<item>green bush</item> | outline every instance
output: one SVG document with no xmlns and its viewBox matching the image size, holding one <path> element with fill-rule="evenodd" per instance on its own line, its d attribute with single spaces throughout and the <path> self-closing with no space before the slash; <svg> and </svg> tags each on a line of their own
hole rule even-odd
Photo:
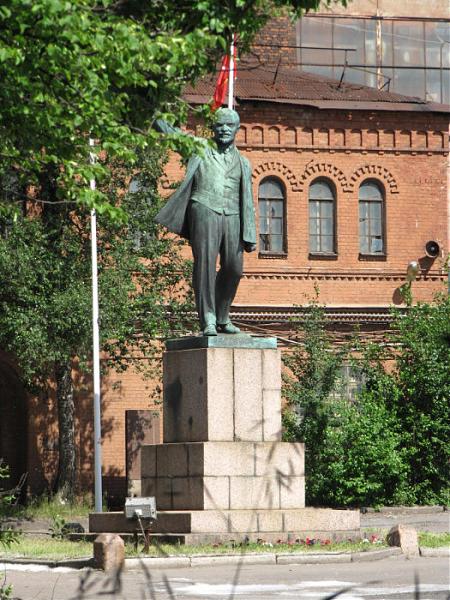
<svg viewBox="0 0 450 600">
<path fill-rule="evenodd" d="M 323 310 L 316 305 L 309 311 L 306 323 L 302 326 L 303 344 L 284 360 L 290 373 L 285 376 L 284 395 L 288 405 L 283 417 L 285 441 L 305 441 L 306 500 L 309 505 L 345 506 L 393 504 L 448 504 L 448 476 L 450 420 L 449 406 L 450 390 L 450 300 L 446 297 L 439 297 L 434 304 L 419 304 L 409 308 L 406 313 L 397 312 L 390 336 L 390 344 L 356 344 L 357 355 L 348 348 L 336 348 L 326 330 Z M 362 373 L 362 389 L 353 401 L 339 395 L 338 374 L 344 360 L 349 362 Z"/>
</svg>

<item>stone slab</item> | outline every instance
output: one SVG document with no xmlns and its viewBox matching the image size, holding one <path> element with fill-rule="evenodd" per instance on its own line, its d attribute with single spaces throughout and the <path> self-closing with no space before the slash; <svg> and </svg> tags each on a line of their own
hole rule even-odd
<svg viewBox="0 0 450 600">
<path fill-rule="evenodd" d="M 273 349 L 210 347 L 165 352 L 163 373 L 164 385 L 164 443 L 213 441 L 281 441 L 281 367 L 279 350 Z"/>
<path fill-rule="evenodd" d="M 258 476 L 269 477 L 274 476 L 282 479 L 290 476 L 297 477 L 304 476 L 304 443 L 277 442 L 230 442 L 203 442 L 158 444 L 143 447 L 141 455 L 142 469 L 142 479 L 156 477 L 223 476 Z"/>
<path fill-rule="evenodd" d="M 278 474 L 273 474 L 269 476 L 206 476 L 141 478 L 141 488 L 143 496 L 154 496 L 156 500 L 156 506 L 163 510 L 234 510 L 277 509 L 287 508 L 292 509 L 303 508 L 305 503 L 305 477 Z"/>
<path fill-rule="evenodd" d="M 272 538 L 272 534 L 280 539 L 293 539 L 311 537 L 328 538 L 334 540 L 351 538 L 360 539 L 360 514 L 358 510 L 342 510 L 311 508 L 304 508 L 295 510 L 228 510 L 184 511 L 159 511 L 155 522 L 150 527 L 150 532 L 166 534 L 230 534 L 230 540 L 236 534 L 248 535 L 255 534 L 254 539 L 261 536 L 267 541 Z M 90 513 L 89 518 L 89 531 L 99 533 L 133 533 L 139 529 L 136 521 L 127 520 L 122 512 L 110 512 L 108 513 Z"/>
<path fill-rule="evenodd" d="M 237 335 L 197 336 L 189 336 L 175 339 L 167 340 L 165 344 L 167 350 L 180 350 L 204 348 L 238 348 L 261 349 L 272 349 L 277 348 L 277 339 L 274 337 L 260 337 L 247 334 L 235 334 Z"/>
</svg>

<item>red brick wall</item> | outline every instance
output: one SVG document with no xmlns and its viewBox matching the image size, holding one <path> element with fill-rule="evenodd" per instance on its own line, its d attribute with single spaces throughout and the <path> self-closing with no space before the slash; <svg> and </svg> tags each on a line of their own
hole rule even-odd
<svg viewBox="0 0 450 600">
<path fill-rule="evenodd" d="M 445 115 L 421 113 L 372 111 L 324 110 L 275 104 L 245 102 L 238 108 L 241 118 L 241 129 L 238 136 L 239 149 L 252 163 L 256 215 L 258 185 L 268 175 L 276 176 L 284 183 L 286 190 L 287 256 L 270 258 L 258 254 L 246 255 L 245 273 L 234 303 L 240 305 L 291 305 L 304 303 L 306 296 L 313 297 L 315 286 L 319 287 L 321 301 L 332 306 L 385 306 L 399 302 L 399 287 L 404 283 L 408 262 L 419 259 L 422 273 L 412 287 L 415 300 L 430 300 L 436 291 L 442 289 L 446 280 L 444 264 L 447 253 L 447 120 Z M 333 260 L 309 256 L 308 244 L 308 190 L 310 183 L 319 177 L 326 177 L 335 185 L 337 213 L 337 256 Z M 386 237 L 386 256 L 370 258 L 359 256 L 358 211 L 358 190 L 361 183 L 368 178 L 378 180 L 385 191 Z M 174 156 L 167 168 L 168 181 L 178 181 L 183 175 L 178 160 Z M 440 256 L 433 261 L 425 257 L 425 242 L 436 240 L 441 248 Z"/>
</svg>

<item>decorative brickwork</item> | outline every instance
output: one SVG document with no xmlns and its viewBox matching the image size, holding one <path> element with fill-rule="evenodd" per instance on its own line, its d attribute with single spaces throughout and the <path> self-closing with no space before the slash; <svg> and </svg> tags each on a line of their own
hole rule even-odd
<svg viewBox="0 0 450 600">
<path fill-rule="evenodd" d="M 289 183 L 292 191 L 300 191 L 300 185 L 294 173 L 284 164 L 280 162 L 268 161 L 265 162 L 253 167 L 253 171 L 252 175 L 254 182 L 257 182 L 265 176 L 276 174 L 277 175 L 282 175 L 285 180 Z"/>
<path fill-rule="evenodd" d="M 353 192 L 358 182 L 364 178 L 371 177 L 382 179 L 385 183 L 388 190 L 393 194 L 399 193 L 398 185 L 394 177 L 387 168 L 386 168 L 381 165 L 367 164 L 360 167 L 354 171 L 350 178 L 347 191 Z"/>
<path fill-rule="evenodd" d="M 321 162 L 323 163 L 315 163 L 307 166 L 300 179 L 300 192 L 307 188 L 307 183 L 313 179 L 322 176 L 330 177 L 337 186 L 341 188 L 343 192 L 349 191 L 348 186 L 347 179 L 344 173 L 336 166 L 334 164 Z"/>
</svg>

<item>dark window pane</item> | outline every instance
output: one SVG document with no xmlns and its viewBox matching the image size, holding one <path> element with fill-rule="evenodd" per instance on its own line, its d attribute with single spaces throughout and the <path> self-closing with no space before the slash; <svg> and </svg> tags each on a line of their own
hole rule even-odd
<svg viewBox="0 0 450 600">
<path fill-rule="evenodd" d="M 314 253 L 314 252 L 318 252 L 320 251 L 319 240 L 319 236 L 314 235 L 310 235 L 310 251 Z"/>
<path fill-rule="evenodd" d="M 283 188 L 280 182 L 274 178 L 267 178 L 259 185 L 259 200 L 258 204 L 259 208 L 260 242 L 260 251 L 275 252 L 283 252 L 284 212 L 284 199 Z"/>
<path fill-rule="evenodd" d="M 369 252 L 368 237 L 365 236 L 360 238 L 360 252 L 363 254 L 368 254 Z"/>
<path fill-rule="evenodd" d="M 370 205 L 370 220 L 372 221 L 377 220 L 381 220 L 381 202 L 371 202 Z"/>
<path fill-rule="evenodd" d="M 281 184 L 277 180 L 273 179 L 265 179 L 259 186 L 259 198 L 283 199 L 284 197 L 283 190 Z"/>
<path fill-rule="evenodd" d="M 263 234 L 269 233 L 269 220 L 265 218 L 260 218 L 260 232 Z"/>
<path fill-rule="evenodd" d="M 283 201 L 273 200 L 271 203 L 271 216 L 274 217 L 282 217 L 283 215 Z"/>
<path fill-rule="evenodd" d="M 333 233 L 333 222 L 331 218 L 326 219 L 322 220 L 322 233 L 325 235 L 330 235 L 330 237 Z"/>
<path fill-rule="evenodd" d="M 425 35 L 426 63 L 427 67 L 441 68 L 441 46 L 442 42 L 439 37 L 441 23 L 425 23 Z"/>
<path fill-rule="evenodd" d="M 319 212 L 320 204 L 318 201 L 310 201 L 309 204 L 309 210 L 310 218 L 315 218 L 319 216 Z"/>
<path fill-rule="evenodd" d="M 450 22 L 440 22 L 435 24 L 435 33 L 434 31 L 436 37 L 442 45 L 442 68 L 450 68 Z"/>
<path fill-rule="evenodd" d="M 321 251 L 323 252 L 332 253 L 333 251 L 333 240 L 332 236 L 322 236 L 321 239 Z"/>
<path fill-rule="evenodd" d="M 300 20 L 301 32 L 301 40 L 300 42 L 302 46 L 324 47 L 332 47 L 332 19 L 306 17 Z M 307 64 L 332 65 L 332 50 L 310 49 L 301 48 L 301 61 L 304 65 Z"/>
<path fill-rule="evenodd" d="M 320 233 L 320 220 L 317 218 L 310 218 L 310 233 L 313 235 L 319 235 Z"/>
<path fill-rule="evenodd" d="M 363 220 L 368 218 L 368 213 L 369 211 L 368 206 L 368 202 L 364 202 L 362 200 L 359 204 L 359 212 L 360 220 Z"/>
<path fill-rule="evenodd" d="M 425 93 L 425 69 L 409 69 L 395 68 L 394 77 L 391 83 L 391 91 L 408 96 L 424 97 Z"/>
<path fill-rule="evenodd" d="M 322 180 L 320 180 L 313 183 L 310 187 L 309 192 L 309 196 L 310 200 L 334 200 L 334 196 L 331 188 L 327 182 Z"/>
<path fill-rule="evenodd" d="M 424 30 L 423 23 L 410 21 L 394 21 L 393 26 L 393 30 L 395 42 L 394 49 L 394 63 L 396 67 L 401 66 L 413 66 L 417 67 L 424 66 Z"/>
<path fill-rule="evenodd" d="M 335 49 L 334 52 L 334 64 L 344 64 L 345 58 L 345 52 L 338 48 L 351 48 L 355 50 L 347 53 L 347 57 L 349 64 L 363 64 L 365 59 L 364 53 L 365 47 L 365 21 L 361 19 L 334 19 L 333 45 Z"/>
<path fill-rule="evenodd" d="M 446 104 L 450 104 L 450 71 L 448 70 L 443 70 L 442 73 L 442 102 Z"/>
<path fill-rule="evenodd" d="M 271 222 L 271 233 L 274 234 L 282 234 L 283 230 L 283 223 L 281 218 L 276 218 L 278 219 L 273 219 Z"/>
<path fill-rule="evenodd" d="M 259 209 L 260 217 L 264 217 L 268 216 L 269 206 L 270 208 L 269 202 L 265 200 L 259 200 Z"/>
<path fill-rule="evenodd" d="M 283 250 L 283 240 L 282 235 L 272 235 L 271 238 L 271 251 L 276 252 L 282 252 Z"/>
<path fill-rule="evenodd" d="M 321 215 L 324 219 L 325 218 L 331 219 L 333 215 L 333 203 L 328 201 L 324 201 L 322 202 L 321 203 Z"/>
<path fill-rule="evenodd" d="M 264 234 L 260 233 L 259 240 L 260 238 L 260 250 L 263 251 L 267 251 L 270 249 L 269 242 L 269 238 L 268 234 Z"/>
<path fill-rule="evenodd" d="M 360 200 L 382 200 L 383 198 L 382 193 L 378 185 L 374 182 L 365 182 L 360 186 L 359 195 Z"/>
<path fill-rule="evenodd" d="M 441 82 L 441 75 L 440 70 L 428 69 L 426 75 L 426 100 L 440 103 L 444 101 L 442 99 Z"/>
</svg>

